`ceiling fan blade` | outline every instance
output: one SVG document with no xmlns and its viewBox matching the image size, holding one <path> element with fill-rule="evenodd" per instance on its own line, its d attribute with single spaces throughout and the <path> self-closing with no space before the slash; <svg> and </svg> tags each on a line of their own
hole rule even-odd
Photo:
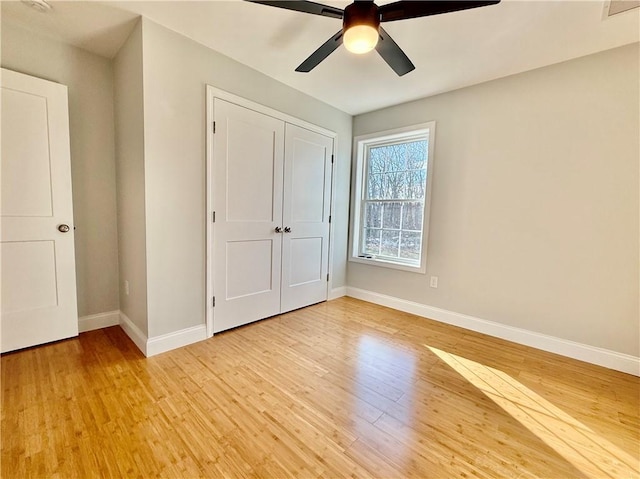
<svg viewBox="0 0 640 479">
<path fill-rule="evenodd" d="M 422 1 L 400 1 L 380 6 L 379 11 L 382 22 L 400 20 L 428 16 L 497 4 L 501 0 L 424 0 Z"/>
<path fill-rule="evenodd" d="M 341 30 L 328 40 L 314 52 L 301 64 L 297 67 L 295 71 L 300 72 L 309 72 L 325 59 L 343 43 L 343 32 Z"/>
<path fill-rule="evenodd" d="M 260 0 L 244 0 L 249 2 L 291 10 L 300 12 L 307 13 L 341 19 L 343 15 L 343 10 L 338 8 L 317 3 L 309 1 L 305 1 L 299 0 L 295 1 L 291 0 L 280 1 Z"/>
<path fill-rule="evenodd" d="M 396 72 L 398 76 L 402 76 L 416 68 L 411 61 L 385 30 L 381 27 L 379 27 L 379 40 L 376 46 L 376 50 L 392 69 Z"/>
</svg>

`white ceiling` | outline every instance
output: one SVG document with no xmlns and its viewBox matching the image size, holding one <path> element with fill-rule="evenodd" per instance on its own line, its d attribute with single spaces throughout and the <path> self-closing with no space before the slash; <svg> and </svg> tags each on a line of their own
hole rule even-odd
<svg viewBox="0 0 640 479">
<path fill-rule="evenodd" d="M 237 0 L 218 1 L 52 2 L 53 8 L 48 14 L 39 13 L 19 2 L 2 2 L 2 22 L 9 21 L 110 58 L 114 57 L 140 14 L 282 82 L 351 114 L 356 114 L 498 78 L 639 41 L 640 37 L 639 8 L 606 18 L 604 1 L 540 1 L 504 0 L 497 5 L 429 17 L 385 23 L 384 27 L 416 65 L 416 70 L 399 78 L 375 52 L 359 56 L 350 54 L 343 48 L 338 49 L 310 73 L 298 73 L 293 70 L 313 51 L 341 28 L 340 20 L 279 9 Z M 349 1 L 326 1 L 331 5 L 344 8 Z"/>
</svg>

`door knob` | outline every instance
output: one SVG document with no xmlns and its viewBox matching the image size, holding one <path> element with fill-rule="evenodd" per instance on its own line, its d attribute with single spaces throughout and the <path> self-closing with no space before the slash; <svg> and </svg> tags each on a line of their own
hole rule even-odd
<svg viewBox="0 0 640 479">
<path fill-rule="evenodd" d="M 291 233 L 291 228 L 287 226 L 287 227 L 284 228 L 284 232 L 287 233 Z"/>
<path fill-rule="evenodd" d="M 282 232 L 282 228 L 278 226 L 276 228 L 275 226 L 275 231 L 276 233 L 280 233 Z"/>
<path fill-rule="evenodd" d="M 65 224 L 60 224 L 57 229 L 62 233 L 66 233 L 70 231 L 70 227 L 69 226 Z"/>
</svg>

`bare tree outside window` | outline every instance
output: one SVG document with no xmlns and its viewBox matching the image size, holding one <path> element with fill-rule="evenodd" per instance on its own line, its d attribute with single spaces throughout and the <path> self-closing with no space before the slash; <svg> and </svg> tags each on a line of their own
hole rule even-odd
<svg viewBox="0 0 640 479">
<path fill-rule="evenodd" d="M 420 139 L 410 141 L 371 146 L 366 149 L 366 164 L 365 197 L 363 201 L 364 215 L 362 241 L 362 253 L 369 256 L 404 260 L 410 263 L 420 263 L 425 197 L 427 181 L 428 139 Z"/>
</svg>

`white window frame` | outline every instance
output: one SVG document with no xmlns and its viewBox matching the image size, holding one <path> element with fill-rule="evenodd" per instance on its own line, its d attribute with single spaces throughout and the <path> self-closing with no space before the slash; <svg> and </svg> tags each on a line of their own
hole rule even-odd
<svg viewBox="0 0 640 479">
<path fill-rule="evenodd" d="M 351 253 L 348 261 L 359 263 L 425 274 L 426 270 L 427 251 L 429 232 L 429 223 L 434 159 L 435 121 L 430 121 L 421 124 L 354 137 L 353 152 L 356 166 L 355 173 L 352 215 L 352 226 Z M 422 225 L 422 243 L 420 261 L 419 265 L 413 265 L 387 258 L 367 257 L 360 257 L 360 252 L 363 229 L 362 221 L 364 217 L 364 210 L 367 175 L 366 174 L 367 167 L 365 155 L 369 147 L 388 143 L 409 141 L 419 136 L 427 136 L 428 142 L 427 173 L 424 203 L 424 213 Z"/>
</svg>

